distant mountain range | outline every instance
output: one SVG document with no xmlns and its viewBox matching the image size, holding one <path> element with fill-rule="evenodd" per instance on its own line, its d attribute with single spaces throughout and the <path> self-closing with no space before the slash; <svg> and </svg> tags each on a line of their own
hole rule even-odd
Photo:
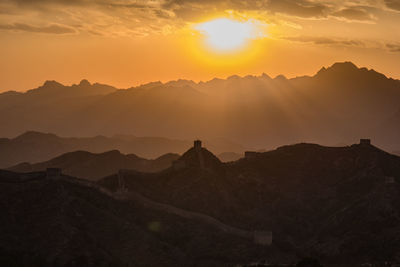
<svg viewBox="0 0 400 267">
<path fill-rule="evenodd" d="M 206 148 L 194 147 L 185 152 L 170 168 L 157 173 L 143 173 L 128 170 L 101 179 L 97 184 L 52 172 L 37 172 L 22 174 L 0 170 L 0 205 L 2 212 L 0 222 L 0 257 L 7 266 L 71 266 L 101 265 L 108 266 L 229 266 L 260 261 L 271 263 L 294 263 L 300 258 L 310 255 L 317 258 L 326 266 L 333 263 L 337 266 L 362 266 L 399 261 L 400 233 L 400 157 L 389 154 L 372 145 L 363 143 L 344 147 L 330 147 L 304 143 L 282 147 L 268 152 L 252 153 L 235 162 L 223 163 Z"/>
<path fill-rule="evenodd" d="M 50 160 L 63 154 L 76 151 L 85 151 L 93 153 L 101 153 L 112 150 L 118 150 L 125 154 L 134 154 L 140 157 L 153 159 L 169 153 L 173 153 L 182 154 L 191 143 L 193 141 L 177 140 L 155 137 L 138 137 L 126 135 L 118 135 L 111 137 L 100 136 L 83 138 L 67 138 L 59 137 L 53 134 L 48 134 L 30 131 L 11 139 L 4 138 L 0 139 L 0 168 L 8 168 L 21 163 L 28 163 L 33 164 Z M 218 153 L 229 152 L 231 151 L 236 153 L 243 154 L 245 148 L 240 145 L 225 139 L 219 138 L 205 141 L 206 146 L 210 149 Z M 68 154 L 68 161 L 62 164 L 70 164 L 72 155 L 78 158 L 84 154 Z M 73 176 L 79 176 L 78 173 L 72 172 Z M 94 156 L 87 152 L 86 156 L 90 157 Z M 65 160 L 65 157 L 60 158 Z M 121 162 L 122 165 L 126 164 Z"/>
<path fill-rule="evenodd" d="M 110 136 L 116 133 L 131 134 L 138 136 L 160 136 L 179 140 L 208 139 L 223 137 L 248 147 L 271 149 L 280 145 L 302 142 L 313 142 L 330 145 L 341 143 L 350 144 L 362 137 L 370 137 L 380 146 L 390 151 L 400 150 L 400 81 L 391 79 L 378 72 L 364 68 L 359 68 L 350 62 L 332 64 L 329 68 L 323 68 L 312 77 L 307 76 L 288 79 L 283 76 L 272 78 L 267 75 L 242 77 L 234 76 L 224 79 L 214 79 L 207 82 L 195 83 L 191 81 L 181 80 L 164 83 L 157 82 L 122 90 L 109 86 L 90 83 L 84 80 L 79 85 L 65 86 L 53 81 L 47 82 L 42 86 L 24 93 L 10 92 L 0 94 L 0 135 L 8 137 L 15 136 L 28 130 L 56 133 L 65 136 L 95 136 L 100 134 Z M 226 150 L 221 152 L 238 152 Z"/>
<path fill-rule="evenodd" d="M 130 169 L 145 172 L 157 172 L 172 166 L 172 163 L 179 158 L 179 154 L 166 154 L 153 160 L 144 159 L 132 154 L 125 155 L 116 150 L 105 152 L 104 153 L 96 154 L 84 151 L 77 151 L 64 154 L 48 161 L 34 164 L 22 163 L 12 167 L 8 170 L 25 173 L 30 172 L 44 171 L 48 168 L 61 168 L 66 175 L 92 180 L 96 180 L 109 175 L 117 173 L 121 169 Z"/>
<path fill-rule="evenodd" d="M 227 162 L 239 160 L 239 159 L 244 157 L 244 155 L 242 154 L 237 153 L 233 152 L 223 152 L 225 153 L 221 153 L 218 155 L 216 156 L 223 162 Z"/>
</svg>

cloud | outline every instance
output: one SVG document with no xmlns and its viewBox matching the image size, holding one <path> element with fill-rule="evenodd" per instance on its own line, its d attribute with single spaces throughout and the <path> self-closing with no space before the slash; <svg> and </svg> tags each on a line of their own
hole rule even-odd
<svg viewBox="0 0 400 267">
<path fill-rule="evenodd" d="M 345 8 L 333 13 L 331 15 L 339 18 L 343 18 L 352 21 L 372 21 L 375 19 L 373 15 L 366 11 L 365 9 L 356 7 L 351 7 L 349 8 Z"/>
<path fill-rule="evenodd" d="M 345 39 L 341 39 L 326 37 L 305 36 L 294 36 L 292 37 L 282 37 L 281 39 L 289 40 L 290 41 L 306 43 L 310 43 L 318 45 L 333 45 L 346 46 L 359 47 L 363 47 L 366 45 L 361 41 L 351 40 Z"/>
<path fill-rule="evenodd" d="M 400 53 L 400 44 L 386 44 L 386 48 L 391 52 L 398 53 Z"/>
<path fill-rule="evenodd" d="M 210 15 L 221 14 L 228 16 L 236 16 L 246 19 L 250 17 L 255 19 L 287 28 L 281 25 L 298 25 L 296 29 L 301 29 L 304 23 L 309 23 L 310 19 L 315 20 L 321 19 L 325 20 L 334 19 L 350 22 L 376 22 L 377 0 L 352 0 L 346 1 L 324 0 L 0 0 L 0 24 L 3 23 L 3 28 L 32 32 L 63 31 L 44 27 L 37 27 L 28 25 L 72 25 L 64 31 L 73 31 L 78 29 L 74 25 L 78 24 L 83 25 L 78 32 L 87 32 L 94 35 L 115 36 L 146 36 L 150 34 L 167 34 L 185 26 L 199 21 Z M 26 26 L 7 24 L 11 21 L 21 21 L 21 16 L 24 16 L 24 22 L 30 23 Z M 394 3 L 400 0 L 380 0 L 380 8 L 388 9 L 383 6 L 383 1 Z M 1 10 L 8 10 L 9 14 L 3 15 Z M 13 10 L 16 14 L 14 18 L 10 15 Z M 29 18 L 24 15 L 29 14 Z M 312 35 L 316 33 L 308 33 Z"/>
<path fill-rule="evenodd" d="M 204 7 L 211 8 L 207 11 L 214 10 L 223 10 L 224 8 L 241 10 L 244 11 L 253 11 L 277 13 L 306 18 L 325 17 L 329 8 L 326 4 L 305 0 L 247 0 L 249 1 L 233 0 L 218 1 L 208 0 L 166 0 L 163 5 L 164 8 L 180 12 L 183 10 L 192 11 L 197 10 L 202 11 Z"/>
<path fill-rule="evenodd" d="M 0 30 L 22 31 L 27 32 L 39 33 L 56 34 L 69 34 L 76 33 L 76 30 L 68 26 L 61 25 L 57 24 L 52 24 L 45 26 L 37 26 L 21 23 L 15 23 L 13 24 L 0 24 Z"/>
<path fill-rule="evenodd" d="M 384 0 L 385 3 L 387 7 L 392 9 L 395 10 L 400 11 L 400 0 Z"/>
<path fill-rule="evenodd" d="M 321 3 L 314 2 L 303 0 L 299 1 L 291 0 L 269 0 L 266 5 L 266 8 L 273 12 L 277 12 L 299 17 L 310 18 L 326 17 L 326 16 L 329 11 L 329 6 Z"/>
<path fill-rule="evenodd" d="M 98 2 L 100 1 L 94 0 L 7 0 L 10 2 L 14 2 L 21 5 L 31 5 L 31 6 L 43 4 L 53 4 L 72 5 L 78 5 L 94 3 Z"/>
</svg>

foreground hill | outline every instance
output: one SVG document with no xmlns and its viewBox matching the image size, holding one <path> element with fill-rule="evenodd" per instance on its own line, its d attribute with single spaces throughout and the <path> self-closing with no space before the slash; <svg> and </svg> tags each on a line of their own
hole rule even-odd
<svg viewBox="0 0 400 267">
<path fill-rule="evenodd" d="M 87 181 L 52 173 L 39 172 L 27 174 L 21 174 L 0 170 L 0 205 L 2 213 L 0 217 L 0 266 L 41 266 L 117 266 L 202 266 L 206 267 L 229 266 L 249 262 L 254 259 L 267 258 L 279 261 L 288 259 L 274 247 L 257 244 L 250 239 L 221 230 L 218 224 L 207 216 L 181 210 L 171 212 L 169 208 L 142 198 L 124 199 L 110 193 Z"/>
<path fill-rule="evenodd" d="M 223 222 L 242 229 L 256 229 L 260 231 L 272 231 L 274 246 L 293 255 L 316 255 L 325 262 L 354 264 L 368 262 L 396 261 L 400 259 L 397 249 L 400 245 L 400 158 L 385 152 L 367 143 L 343 147 L 325 147 L 313 144 L 301 144 L 281 147 L 275 150 L 263 153 L 251 153 L 245 158 L 235 162 L 223 163 L 206 149 L 195 147 L 186 152 L 171 168 L 156 174 L 146 174 L 135 172 L 125 173 L 121 183 L 121 176 L 108 176 L 98 183 L 112 191 L 121 190 L 140 194 L 153 200 L 187 210 L 208 214 Z"/>
<path fill-rule="evenodd" d="M 129 135 L 119 135 L 111 137 L 100 136 L 83 138 L 70 138 L 60 137 L 54 134 L 49 134 L 37 132 L 29 131 L 12 139 L 0 138 L 0 168 L 8 168 L 23 162 L 27 162 L 32 164 L 47 161 L 68 152 L 79 151 L 87 151 L 93 153 L 101 153 L 112 150 L 118 150 L 126 154 L 134 154 L 146 158 L 156 158 L 168 153 L 175 153 L 182 154 L 192 142 L 181 140 L 177 140 L 155 137 L 137 137 Z M 232 151 L 230 152 L 242 153 L 245 149 L 240 145 L 225 139 L 220 138 L 218 139 L 211 139 L 206 141 L 207 145 L 219 153 Z"/>
<path fill-rule="evenodd" d="M 166 154 L 153 160 L 144 159 L 132 154 L 125 155 L 116 150 L 98 154 L 83 151 L 69 152 L 48 161 L 34 164 L 22 163 L 8 169 L 10 170 L 18 172 L 32 172 L 43 171 L 49 168 L 61 168 L 65 174 L 76 177 L 92 180 L 96 180 L 109 175 L 117 173 L 121 169 L 131 169 L 143 172 L 157 172 L 172 166 L 172 162 L 178 159 L 180 155 L 174 154 Z"/>
<path fill-rule="evenodd" d="M 400 115 L 400 81 L 391 79 L 376 71 L 358 67 L 350 62 L 341 62 L 320 70 L 313 76 L 307 76 L 288 79 L 283 76 L 272 78 L 267 75 L 242 77 L 236 76 L 197 83 L 181 80 L 165 83 L 152 83 L 123 90 L 91 90 L 99 94 L 84 94 L 79 92 L 87 92 L 87 82 L 80 86 L 66 87 L 54 82 L 48 82 L 41 88 L 24 93 L 8 93 L 0 94 L 0 115 L 1 135 L 6 137 L 15 136 L 29 129 L 44 132 L 52 132 L 67 136 L 92 136 L 100 134 L 110 136 L 116 133 L 133 134 L 140 136 L 160 136 L 183 140 L 198 138 L 209 139 L 213 137 L 223 137 L 248 147 L 265 148 L 269 149 L 285 144 L 291 144 L 303 141 L 331 145 L 339 143 L 351 144 L 362 135 L 374 138 L 375 143 L 389 151 L 400 150 Z M 126 153 L 134 153 L 144 157 L 137 151 L 123 151 L 119 148 L 112 147 Z M 214 153 L 231 152 L 243 152 L 228 150 L 218 151 Z M 65 97 L 71 92 L 75 92 L 72 97 Z M 171 150 L 167 152 L 184 152 Z"/>
</svg>

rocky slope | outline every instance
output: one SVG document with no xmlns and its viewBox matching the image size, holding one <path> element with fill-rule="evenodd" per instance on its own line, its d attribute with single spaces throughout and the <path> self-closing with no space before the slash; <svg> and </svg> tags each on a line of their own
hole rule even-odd
<svg viewBox="0 0 400 267">
<path fill-rule="evenodd" d="M 188 210 L 209 214 L 223 222 L 247 230 L 273 231 L 273 244 L 283 251 L 289 251 L 296 255 L 314 254 L 326 262 L 335 263 L 358 263 L 400 259 L 397 249 L 400 245 L 400 158 L 385 152 L 371 145 L 361 144 L 344 147 L 327 147 L 311 144 L 299 144 L 280 148 L 264 153 L 257 153 L 235 162 L 222 163 L 204 148 L 199 152 L 192 148 L 180 158 L 180 163 L 171 168 L 156 174 L 131 173 L 124 175 L 125 185 L 128 189 L 141 194 L 153 200 Z M 99 182 L 102 186 L 115 191 L 119 188 L 118 178 L 110 175 Z"/>
<path fill-rule="evenodd" d="M 0 171 L 0 206 L 2 214 L 0 218 L 0 263 L 4 266 L 162 266 L 233 266 L 239 263 L 246 263 L 253 259 L 258 259 L 267 257 L 278 261 L 284 259 L 284 255 L 278 252 L 272 247 L 258 245 L 250 240 L 229 233 L 195 218 L 187 218 L 149 206 L 144 202 L 136 199 L 122 200 L 87 181 L 65 176 L 46 178 L 46 174 L 41 172 L 26 174 Z"/>
</svg>

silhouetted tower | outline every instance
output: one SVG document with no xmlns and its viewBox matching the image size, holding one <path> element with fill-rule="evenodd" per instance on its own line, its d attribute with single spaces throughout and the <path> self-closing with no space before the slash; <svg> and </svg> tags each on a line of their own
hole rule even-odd
<svg viewBox="0 0 400 267">
<path fill-rule="evenodd" d="M 201 140 L 195 140 L 194 143 L 194 149 L 197 151 L 201 151 L 202 147 L 202 143 Z"/>
<path fill-rule="evenodd" d="M 194 148 L 198 156 L 199 164 L 200 162 L 200 166 L 203 170 L 205 167 L 205 166 L 202 150 L 202 142 L 199 140 L 195 140 L 194 143 Z"/>
</svg>

